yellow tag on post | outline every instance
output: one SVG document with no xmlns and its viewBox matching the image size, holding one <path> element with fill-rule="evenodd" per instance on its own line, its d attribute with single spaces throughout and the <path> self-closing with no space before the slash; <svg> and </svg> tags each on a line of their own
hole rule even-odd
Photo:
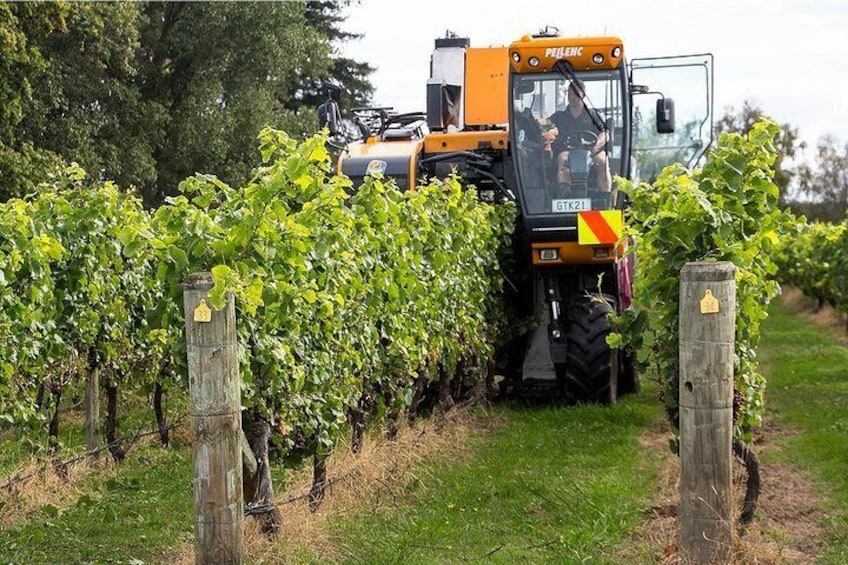
<svg viewBox="0 0 848 565">
<path fill-rule="evenodd" d="M 605 244 L 612 245 L 618 242 L 622 235 L 623 231 L 623 212 L 620 210 L 604 210 L 600 211 L 578 212 L 578 243 L 581 245 L 601 245 Z"/>
<path fill-rule="evenodd" d="M 211 322 L 211 317 L 212 311 L 208 306 L 205 299 L 201 299 L 199 305 L 195 309 L 193 313 L 193 320 L 196 322 Z"/>
<path fill-rule="evenodd" d="M 715 297 L 710 289 L 706 289 L 704 297 L 700 300 L 700 311 L 702 314 L 719 313 L 720 307 L 718 299 Z"/>
</svg>

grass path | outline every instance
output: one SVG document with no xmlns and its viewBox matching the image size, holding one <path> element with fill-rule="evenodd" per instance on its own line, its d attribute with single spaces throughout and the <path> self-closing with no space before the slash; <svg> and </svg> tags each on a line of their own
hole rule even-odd
<svg viewBox="0 0 848 565">
<path fill-rule="evenodd" d="M 493 415 L 506 423 L 476 448 L 473 458 L 462 463 L 442 462 L 430 468 L 431 479 L 408 490 L 402 502 L 390 510 L 342 522 L 336 539 L 351 563 L 439 563 L 480 562 L 639 563 L 674 562 L 676 525 L 676 458 L 668 456 L 659 405 L 647 393 L 640 398 L 629 398 L 615 408 L 511 405 L 497 407 Z M 766 427 L 757 434 L 757 449 L 762 453 L 763 489 L 757 521 L 737 547 L 738 563 L 848 563 L 848 356 L 843 329 L 829 330 L 806 318 L 798 305 L 775 304 L 765 325 L 761 350 L 763 369 L 768 379 Z M 736 491 L 743 490 L 744 471 L 735 465 Z"/>
<path fill-rule="evenodd" d="M 644 515 L 658 469 L 642 456 L 639 439 L 660 417 L 659 405 L 644 396 L 626 398 L 613 408 L 595 406 L 529 405 L 519 401 L 495 407 L 489 417 L 502 423 L 474 448 L 474 456 L 465 461 L 440 461 L 428 469 L 428 480 L 412 484 L 398 499 L 398 503 L 387 510 L 339 522 L 337 542 L 347 557 L 341 561 L 355 563 L 454 563 L 465 562 L 510 563 L 593 562 L 626 535 Z"/>
<path fill-rule="evenodd" d="M 317 515 L 286 506 L 283 510 L 291 532 L 300 528 L 301 537 L 270 543 L 248 536 L 247 563 L 639 563 L 674 562 L 674 458 L 669 456 L 660 405 L 649 390 L 636 397 L 626 397 L 616 407 L 574 406 L 514 400 L 479 413 L 441 431 L 411 429 L 396 456 L 389 447 L 377 446 L 362 457 L 342 457 L 330 466 L 330 476 L 350 471 L 352 486 L 339 483 Z M 767 425 L 758 443 L 763 456 L 764 488 L 758 515 L 759 533 L 747 540 L 746 563 L 848 563 L 848 350 L 842 328 L 827 331 L 797 312 L 799 307 L 775 305 L 765 326 L 760 358 L 769 381 Z M 62 492 L 20 511 L 13 496 L 0 500 L 5 519 L 0 522 L 0 563 L 191 563 L 191 453 L 186 447 L 165 451 L 153 447 L 136 450 L 124 465 L 85 473 L 63 486 L 58 480 L 28 485 L 35 494 L 49 486 Z M 294 473 L 288 477 L 291 491 L 277 495 L 280 500 L 305 489 Z"/>
<path fill-rule="evenodd" d="M 133 452 L 125 465 L 100 467 L 96 472 L 84 471 L 64 483 L 51 471 L 24 486 L 29 508 L 15 507 L 16 493 L 7 493 L 5 513 L 14 519 L 11 525 L 0 528 L 0 563 L 21 564 L 49 564 L 100 563 L 140 565 L 144 563 L 165 563 L 161 556 L 166 549 L 183 540 L 191 540 L 193 533 L 191 452 L 185 448 L 166 450 L 156 447 L 141 447 Z M 38 505 L 40 494 L 43 504 Z"/>
<path fill-rule="evenodd" d="M 819 563 L 848 564 L 848 349 L 845 345 L 845 327 L 822 327 L 821 316 L 815 317 L 804 313 L 803 306 L 807 303 L 792 292 L 791 296 L 786 305 L 777 305 L 771 309 L 771 317 L 765 326 L 762 344 L 762 363 L 769 382 L 766 400 L 769 419 L 780 427 L 794 432 L 775 434 L 774 442 L 778 448 L 770 457 L 776 462 L 806 471 L 817 483 L 816 489 L 823 503 L 825 514 L 826 547 Z"/>
</svg>

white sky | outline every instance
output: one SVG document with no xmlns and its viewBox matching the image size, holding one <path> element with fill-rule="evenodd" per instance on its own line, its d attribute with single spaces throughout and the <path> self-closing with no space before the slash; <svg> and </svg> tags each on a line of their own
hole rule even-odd
<svg viewBox="0 0 848 565">
<path fill-rule="evenodd" d="M 471 46 L 507 45 L 527 33 L 535 33 L 546 25 L 558 26 L 561 36 L 616 35 L 623 39 L 627 58 L 711 52 L 715 57 L 715 115 L 721 116 L 728 105 L 739 109 L 744 100 L 752 100 L 781 123 L 788 122 L 799 129 L 801 138 L 809 144 L 808 158 L 819 136 L 829 132 L 844 142 L 848 136 L 848 0 L 715 0 L 645 1 L 631 0 L 512 0 L 363 0 L 348 8 L 347 30 L 364 36 L 345 45 L 345 55 L 378 67 L 372 78 L 375 104 L 392 106 L 399 111 L 424 110 L 430 57 L 436 37 L 442 37 L 448 29 L 471 39 Z"/>
</svg>

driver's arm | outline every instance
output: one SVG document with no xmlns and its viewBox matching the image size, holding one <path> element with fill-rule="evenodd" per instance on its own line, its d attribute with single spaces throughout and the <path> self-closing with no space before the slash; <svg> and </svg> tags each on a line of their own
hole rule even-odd
<svg viewBox="0 0 848 565">
<path fill-rule="evenodd" d="M 607 133 L 605 129 L 598 134 L 597 141 L 594 145 L 592 151 L 593 154 L 597 154 L 603 150 L 606 144 L 607 140 Z"/>
</svg>

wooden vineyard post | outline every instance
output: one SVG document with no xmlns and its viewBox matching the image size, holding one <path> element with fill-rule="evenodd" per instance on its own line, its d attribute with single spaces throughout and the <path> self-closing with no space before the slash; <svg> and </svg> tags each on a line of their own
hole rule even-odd
<svg viewBox="0 0 848 565">
<path fill-rule="evenodd" d="M 222 311 L 211 309 L 208 294 L 214 283 L 211 273 L 194 273 L 183 282 L 189 386 L 189 412 L 194 438 L 193 449 L 196 564 L 202 565 L 243 563 L 243 503 L 240 392 L 234 300 L 230 294 Z"/>
<path fill-rule="evenodd" d="M 680 414 L 680 452 L 681 468 L 680 491 L 681 554 L 684 564 L 730 563 L 732 550 L 731 483 L 733 416 L 733 365 L 736 297 L 735 266 L 728 262 L 699 262 L 688 264 L 681 270 L 679 348 L 680 374 L 679 400 Z"/>
</svg>

